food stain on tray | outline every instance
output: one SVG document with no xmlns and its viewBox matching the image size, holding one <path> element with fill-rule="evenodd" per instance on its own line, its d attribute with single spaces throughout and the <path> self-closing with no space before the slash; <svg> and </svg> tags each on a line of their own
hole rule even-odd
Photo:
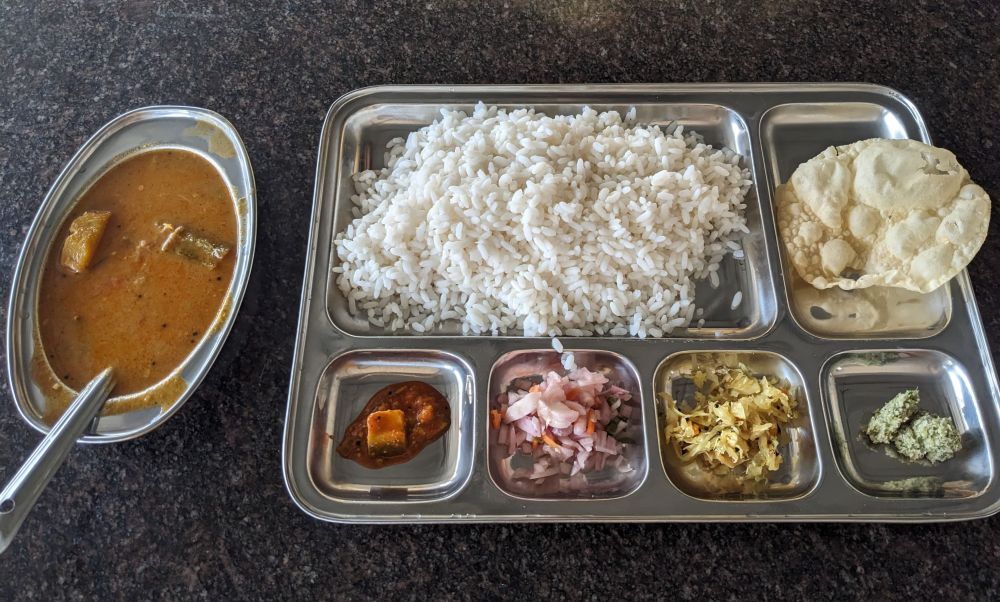
<svg viewBox="0 0 1000 602">
<path fill-rule="evenodd" d="M 219 129 L 206 122 L 200 121 L 195 125 L 184 130 L 184 134 L 205 139 L 208 143 L 208 150 L 219 157 L 226 159 L 232 158 L 236 156 L 236 150 L 230 139 Z"/>
<path fill-rule="evenodd" d="M 433 387 L 420 381 L 407 381 L 385 387 L 376 392 L 353 422 L 346 429 L 343 438 L 337 447 L 338 454 L 368 468 L 377 469 L 409 461 L 427 446 L 442 436 L 450 428 L 451 412 L 447 399 Z"/>
<path fill-rule="evenodd" d="M 232 280 L 235 260 L 232 246 L 237 240 L 236 206 L 228 186 L 212 163 L 192 152 L 175 149 L 156 149 L 132 155 L 107 171 L 80 197 L 48 252 L 38 298 L 38 316 L 33 375 L 48 400 L 44 418 L 50 422 L 58 418 L 71 395 L 105 367 L 114 366 L 118 382 L 103 413 L 120 413 L 153 406 L 169 407 L 187 388 L 177 369 L 226 312 L 228 290 Z"/>
</svg>

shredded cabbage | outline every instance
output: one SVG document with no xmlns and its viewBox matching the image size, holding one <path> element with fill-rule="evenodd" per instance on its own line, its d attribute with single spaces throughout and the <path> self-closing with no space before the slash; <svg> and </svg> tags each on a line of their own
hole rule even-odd
<svg viewBox="0 0 1000 602">
<path fill-rule="evenodd" d="M 717 475 L 730 475 L 757 482 L 765 481 L 769 473 L 780 468 L 782 457 L 778 451 L 781 427 L 796 417 L 797 402 L 791 389 L 775 377 L 755 376 L 741 363 L 738 368 L 718 367 L 711 370 L 697 369 L 691 376 L 696 389 L 693 408 L 687 412 L 679 407 L 669 392 L 663 393 L 666 409 L 666 436 L 683 462 L 697 462 L 705 469 Z"/>
</svg>

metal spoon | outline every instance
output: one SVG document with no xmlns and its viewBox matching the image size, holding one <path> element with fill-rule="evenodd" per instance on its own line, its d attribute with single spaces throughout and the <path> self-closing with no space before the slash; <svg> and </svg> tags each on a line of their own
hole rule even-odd
<svg viewBox="0 0 1000 602">
<path fill-rule="evenodd" d="M 113 369 L 107 368 L 86 385 L 21 467 L 0 493 L 0 554 L 8 547 L 29 512 L 43 490 L 61 465 L 79 437 L 84 434 L 108 397 L 114 385 Z"/>
</svg>

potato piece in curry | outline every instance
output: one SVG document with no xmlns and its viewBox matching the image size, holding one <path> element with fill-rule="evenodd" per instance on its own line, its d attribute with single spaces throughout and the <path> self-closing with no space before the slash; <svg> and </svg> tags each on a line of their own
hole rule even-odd
<svg viewBox="0 0 1000 602">
<path fill-rule="evenodd" d="M 102 238 L 111 215 L 110 211 L 85 211 L 71 222 L 68 233 L 63 244 L 61 258 L 62 265 L 74 273 L 79 273 L 87 269 L 93 259 Z"/>
<path fill-rule="evenodd" d="M 45 357 L 57 380 L 77 391 L 104 368 L 113 365 L 118 380 L 112 395 L 118 398 L 145 390 L 168 378 L 212 328 L 222 308 L 234 273 L 235 253 L 228 252 L 237 243 L 237 210 L 229 186 L 212 163 L 191 151 L 165 149 L 142 152 L 110 168 L 81 196 L 48 252 L 38 300 L 38 329 Z M 208 250 L 207 261 L 178 251 L 176 247 Z M 164 245 L 170 232 L 180 230 L 185 245 Z M 152 403 L 163 405 L 174 401 L 148 396 Z M 105 411 L 114 411 L 115 399 L 110 400 Z"/>
</svg>

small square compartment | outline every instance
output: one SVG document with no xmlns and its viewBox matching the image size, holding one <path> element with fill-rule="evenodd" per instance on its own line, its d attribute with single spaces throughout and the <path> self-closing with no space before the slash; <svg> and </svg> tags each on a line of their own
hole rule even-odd
<svg viewBox="0 0 1000 602">
<path fill-rule="evenodd" d="M 785 256 L 784 246 L 779 240 L 791 313 L 801 327 L 814 335 L 833 338 L 925 338 L 940 332 L 948 324 L 952 309 L 950 283 L 926 295 L 887 286 L 848 291 L 837 288 L 818 290 L 800 278 Z M 797 103 L 780 105 L 769 110 L 762 117 L 760 135 L 770 184 L 776 187 L 789 179 L 797 167 L 829 147 L 849 144 L 869 138 L 923 139 L 924 133 L 912 114 L 894 111 L 882 105 L 863 102 L 838 102 L 834 103 Z"/>
<path fill-rule="evenodd" d="M 475 389 L 472 370 L 464 360 L 447 352 L 428 350 L 359 350 L 345 353 L 333 359 L 322 376 L 317 390 L 308 451 L 309 474 L 318 489 L 330 497 L 342 501 L 377 502 L 414 502 L 442 500 L 458 493 L 470 478 L 474 448 L 473 410 Z M 445 396 L 451 409 L 451 426 L 444 435 L 426 447 L 408 462 L 379 469 L 369 469 L 339 455 L 336 449 L 347 427 L 358 415 L 372 396 L 382 387 L 410 380 L 424 381 Z"/>
<path fill-rule="evenodd" d="M 555 103 L 550 95 L 527 93 L 515 100 L 458 90 L 441 97 L 421 97 L 419 102 L 381 101 L 377 94 L 353 105 L 334 121 L 340 141 L 337 151 L 338 162 L 326 174 L 328 191 L 335 199 L 332 233 L 342 232 L 353 219 L 351 196 L 356 192 L 351 176 L 359 171 L 383 168 L 386 143 L 394 138 L 406 136 L 440 118 L 441 108 L 464 110 L 470 114 L 478 101 L 508 109 L 528 106 L 552 116 L 579 113 L 586 105 L 598 111 L 616 110 L 623 114 L 635 107 L 637 122 L 669 129 L 679 126 L 695 131 L 715 148 L 728 148 L 742 155 L 744 165 L 754 175 L 749 128 L 740 114 L 722 105 L 696 102 L 672 103 L 631 95 L 616 103 L 596 103 L 585 95 L 562 98 Z M 758 187 L 756 182 L 747 194 L 745 216 L 749 233 L 739 237 L 743 253 L 725 255 L 719 265 L 719 285 L 713 289 L 708 278 L 694 283 L 696 304 L 701 311 L 687 328 L 677 328 L 666 338 L 751 338 L 766 333 L 777 320 L 776 295 L 763 232 Z M 393 331 L 371 325 L 361 311 L 352 312 L 346 296 L 331 272 L 327 282 L 326 306 L 329 318 L 338 329 L 355 336 L 415 336 L 407 330 Z M 461 326 L 456 322 L 447 322 L 419 336 L 461 336 Z M 338 263 L 337 253 L 332 249 L 328 271 Z M 733 308 L 732 303 L 738 291 L 742 300 Z M 520 332 L 508 332 L 508 336 L 518 336 Z"/>
<path fill-rule="evenodd" d="M 775 353 L 762 351 L 720 351 L 716 352 L 680 352 L 666 358 L 655 371 L 653 386 L 658 399 L 657 412 L 657 430 L 663 467 L 670 481 L 685 494 L 698 499 L 714 501 L 776 501 L 800 498 L 811 492 L 819 480 L 820 464 L 816 449 L 811 405 L 801 372 L 788 359 Z M 733 366 L 746 365 L 753 374 L 778 377 L 790 385 L 797 394 L 798 416 L 783 429 L 785 440 L 778 448 L 783 460 L 778 470 L 770 474 L 767 482 L 756 491 L 747 491 L 735 482 L 714 475 L 704 469 L 696 462 L 684 463 L 666 437 L 666 418 L 661 404 L 666 403 L 659 394 L 669 391 L 675 400 L 690 401 L 695 391 L 692 375 L 697 367 Z"/>
<path fill-rule="evenodd" d="M 626 404 L 630 406 L 629 426 L 625 435 L 634 442 L 627 446 L 623 455 L 633 469 L 625 473 L 612 466 L 586 473 L 586 485 L 578 488 L 563 487 L 564 479 L 547 477 L 541 485 L 527 478 L 514 476 L 514 471 L 520 468 L 531 468 L 533 459 L 519 450 L 512 456 L 507 456 L 507 449 L 498 443 L 499 429 L 493 429 L 487 416 L 488 469 L 491 479 L 500 490 L 513 497 L 537 500 L 578 500 L 619 498 L 630 494 L 640 486 L 647 474 L 646 445 L 640 382 L 635 366 L 624 357 L 608 351 L 566 349 L 574 353 L 577 366 L 605 373 L 612 383 L 632 392 L 632 398 Z M 523 350 L 508 353 L 499 358 L 493 367 L 490 378 L 487 411 L 498 408 L 498 397 L 515 380 L 555 371 L 561 374 L 567 373 L 560 361 L 560 354 L 552 350 Z"/>
<path fill-rule="evenodd" d="M 978 404 L 966 370 L 957 360 L 941 352 L 932 350 L 894 350 L 843 353 L 833 357 L 824 367 L 823 376 L 835 456 L 840 470 L 853 487 L 865 494 L 877 497 L 920 497 L 970 498 L 982 494 L 992 479 L 991 451 L 982 429 Z M 952 419 L 962 438 L 962 448 L 951 460 L 931 465 L 905 462 L 888 456 L 880 446 L 873 446 L 862 433 L 872 415 L 896 394 L 915 387 L 920 390 L 920 409 Z"/>
</svg>

